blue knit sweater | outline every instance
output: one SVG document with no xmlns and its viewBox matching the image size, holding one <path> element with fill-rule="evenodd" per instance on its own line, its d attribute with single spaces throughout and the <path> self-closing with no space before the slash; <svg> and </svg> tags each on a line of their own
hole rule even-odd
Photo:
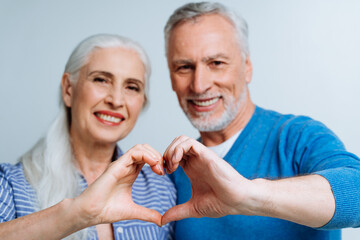
<svg viewBox="0 0 360 240">
<path fill-rule="evenodd" d="M 249 240 L 270 239 L 293 239 L 341 239 L 341 227 L 360 227 L 360 161 L 358 157 L 346 151 L 341 141 L 327 128 L 321 123 L 304 116 L 284 115 L 257 107 L 251 119 L 227 154 L 224 159 L 229 163 L 241 174 L 248 179 L 261 178 L 275 179 L 315 173 L 323 176 L 329 181 L 336 200 L 336 210 L 332 220 L 320 229 L 314 229 L 287 221 L 268 217 L 235 215 L 218 218 L 185 219 L 177 222 L 175 228 L 175 236 L 176 240 L 189 239 L 245 239 Z M 178 204 L 186 202 L 191 196 L 191 187 L 189 179 L 180 167 L 171 177 L 177 187 Z"/>
</svg>

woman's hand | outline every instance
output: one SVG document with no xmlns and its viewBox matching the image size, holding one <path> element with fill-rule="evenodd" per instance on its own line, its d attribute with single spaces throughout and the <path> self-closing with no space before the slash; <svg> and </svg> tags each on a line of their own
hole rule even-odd
<svg viewBox="0 0 360 240">
<path fill-rule="evenodd" d="M 161 155 L 148 145 L 136 145 L 117 160 L 110 164 L 107 170 L 78 197 L 74 199 L 74 204 L 79 209 L 82 214 L 82 218 L 88 226 L 104 223 L 110 223 L 122 220 L 137 219 L 152 222 L 160 226 L 162 216 L 157 211 L 140 206 L 134 203 L 132 197 L 132 186 L 140 171 L 145 163 L 149 164 L 153 171 L 159 175 L 164 175 L 163 160 Z"/>
<path fill-rule="evenodd" d="M 116 161 L 110 164 L 107 170 L 79 196 L 73 199 L 65 199 L 52 207 L 6 222 L 0 224 L 0 239 L 61 239 L 75 232 L 87 227 L 103 223 L 110 223 L 127 219 L 138 219 L 156 223 L 154 224 L 161 225 L 161 215 L 156 211 L 142 207 L 134 203 L 132 199 L 132 185 L 137 177 L 141 169 L 145 163 L 149 164 L 154 172 L 160 175 L 164 175 L 162 156 L 148 145 L 136 145 Z"/>
</svg>

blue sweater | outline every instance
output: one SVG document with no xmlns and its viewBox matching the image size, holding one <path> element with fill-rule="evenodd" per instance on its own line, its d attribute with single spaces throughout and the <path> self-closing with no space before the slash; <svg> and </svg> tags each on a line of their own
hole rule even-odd
<svg viewBox="0 0 360 240">
<path fill-rule="evenodd" d="M 354 155 L 346 151 L 340 140 L 327 128 L 321 123 L 304 116 L 284 115 L 257 107 L 251 119 L 231 148 L 224 159 L 229 163 L 241 174 L 248 179 L 261 178 L 275 179 L 315 173 L 323 176 L 329 181 L 336 200 L 336 210 L 332 220 L 320 229 L 311 228 L 283 220 L 269 217 L 234 215 L 218 218 L 191 218 L 178 221 L 175 226 L 175 236 L 176 240 L 189 239 L 245 239 L 249 240 L 270 239 L 293 239 L 341 239 L 341 232 L 340 228 L 360 226 L 360 160 Z M 171 177 L 177 187 L 178 205 L 185 202 L 191 198 L 191 188 L 190 181 L 180 167 Z"/>
</svg>

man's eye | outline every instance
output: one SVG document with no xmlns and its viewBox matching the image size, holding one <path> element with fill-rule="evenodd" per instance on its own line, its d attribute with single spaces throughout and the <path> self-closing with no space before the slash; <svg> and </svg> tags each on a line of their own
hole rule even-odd
<svg viewBox="0 0 360 240">
<path fill-rule="evenodd" d="M 184 71 L 191 70 L 193 67 L 190 65 L 182 65 L 178 67 L 177 66 L 177 71 Z"/>
<path fill-rule="evenodd" d="M 221 61 L 212 61 L 211 64 L 213 66 L 219 66 L 223 64 L 223 62 Z"/>
</svg>

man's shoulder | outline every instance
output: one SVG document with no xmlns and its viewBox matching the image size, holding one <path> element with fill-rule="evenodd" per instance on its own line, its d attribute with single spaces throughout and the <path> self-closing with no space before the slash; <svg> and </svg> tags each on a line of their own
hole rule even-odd
<svg viewBox="0 0 360 240">
<path fill-rule="evenodd" d="M 328 135 L 336 136 L 326 125 L 321 122 L 310 117 L 305 115 L 285 114 L 277 112 L 272 110 L 268 110 L 263 108 L 257 107 L 256 111 L 257 119 L 256 123 L 254 127 L 259 128 L 273 132 L 275 131 L 279 134 L 284 135 L 284 134 L 293 136 L 298 135 L 309 135 L 320 134 L 320 133 Z"/>
<path fill-rule="evenodd" d="M 299 115 L 288 113 L 284 114 L 273 110 L 266 109 L 259 107 L 255 108 L 259 118 L 262 122 L 266 121 L 280 123 L 283 125 L 320 125 L 324 125 L 320 122 L 311 118 L 311 117 L 304 115 Z"/>
<path fill-rule="evenodd" d="M 260 126 L 267 126 L 273 130 L 271 131 L 277 130 L 279 138 L 283 138 L 295 140 L 296 138 L 301 137 L 305 139 L 314 139 L 320 137 L 328 137 L 339 140 L 335 133 L 329 129 L 325 124 L 308 116 L 304 115 L 286 114 L 282 114 L 275 111 L 262 109 L 260 107 L 261 116 L 259 117 L 261 120 L 259 123 Z"/>
</svg>

